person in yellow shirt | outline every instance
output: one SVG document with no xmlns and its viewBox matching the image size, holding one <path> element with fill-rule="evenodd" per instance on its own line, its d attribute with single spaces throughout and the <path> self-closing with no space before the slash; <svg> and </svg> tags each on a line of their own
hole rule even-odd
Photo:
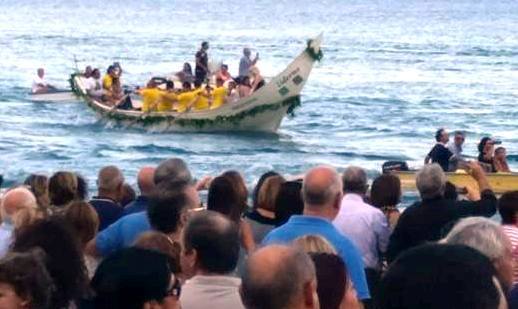
<svg viewBox="0 0 518 309">
<path fill-rule="evenodd" d="M 158 112 L 168 112 L 173 110 L 173 105 L 178 101 L 178 97 L 176 93 L 174 91 L 174 83 L 171 81 L 167 81 L 166 86 L 166 90 L 162 91 L 160 100 L 159 100 L 157 108 Z"/>
<path fill-rule="evenodd" d="M 224 80 L 220 78 L 216 78 L 216 88 L 213 90 L 212 95 L 212 103 L 210 107 L 211 109 L 215 109 L 218 108 L 223 105 L 226 101 L 227 93 L 227 89 L 223 86 L 224 82 Z"/>
<path fill-rule="evenodd" d="M 116 78 L 116 73 L 114 68 L 112 65 L 108 67 L 107 72 L 104 76 L 102 82 L 103 89 L 109 92 L 113 91 L 112 90 L 113 80 L 115 76 Z"/>
<path fill-rule="evenodd" d="M 162 90 L 158 89 L 156 83 L 151 79 L 148 83 L 146 88 L 138 90 L 138 94 L 142 96 L 143 100 L 142 105 L 142 112 L 151 112 L 157 110 L 158 104 L 161 99 L 162 95 Z"/>
<path fill-rule="evenodd" d="M 193 91 L 191 88 L 191 83 L 187 81 L 182 84 L 183 88 L 181 93 L 177 96 L 178 102 L 177 112 L 184 112 L 188 110 L 194 103 L 197 100 L 199 91 Z"/>
<path fill-rule="evenodd" d="M 210 106 L 209 99 L 211 96 L 211 89 L 209 85 L 208 85 L 203 89 L 201 84 L 199 81 L 195 81 L 195 90 L 198 94 L 198 99 L 194 102 L 193 109 L 197 111 L 209 109 Z"/>
</svg>

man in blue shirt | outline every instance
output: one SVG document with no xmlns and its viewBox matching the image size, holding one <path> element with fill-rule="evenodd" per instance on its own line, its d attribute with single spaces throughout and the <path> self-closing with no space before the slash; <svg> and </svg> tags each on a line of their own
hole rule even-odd
<svg viewBox="0 0 518 309">
<path fill-rule="evenodd" d="M 155 186 L 154 180 L 154 176 L 155 168 L 153 167 L 147 166 L 142 168 L 141 168 L 137 176 L 137 181 L 140 192 L 140 195 L 132 202 L 124 208 L 123 212 L 123 216 L 144 211 L 146 211 L 148 206 L 148 198 Z"/>
<path fill-rule="evenodd" d="M 329 241 L 335 248 L 344 261 L 351 277 L 352 281 L 360 299 L 365 300 L 371 299 L 367 285 L 362 258 L 359 252 L 352 242 L 352 241 L 343 235 L 333 226 L 332 221 L 338 213 L 340 208 L 342 197 L 342 182 L 340 177 L 334 169 L 323 166 L 312 169 L 306 174 L 303 185 L 304 211 L 304 215 L 295 215 L 291 217 L 287 223 L 273 230 L 267 235 L 263 241 L 263 245 L 289 243 L 299 237 L 306 235 L 317 235 L 322 237 Z"/>
<path fill-rule="evenodd" d="M 97 181 L 98 189 L 98 195 L 92 198 L 89 203 L 91 204 L 98 214 L 100 223 L 99 226 L 99 231 L 103 230 L 116 221 L 121 217 L 123 209 L 120 205 L 123 190 L 124 180 L 122 172 L 115 166 L 105 166 L 99 172 Z"/>
</svg>

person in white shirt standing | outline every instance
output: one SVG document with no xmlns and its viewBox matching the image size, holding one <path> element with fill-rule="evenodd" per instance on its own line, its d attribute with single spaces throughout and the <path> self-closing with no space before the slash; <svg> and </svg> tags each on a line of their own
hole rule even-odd
<svg viewBox="0 0 518 309">
<path fill-rule="evenodd" d="M 382 260 L 381 256 L 386 250 L 388 245 L 390 234 L 389 224 L 386 217 L 382 211 L 364 202 L 364 198 L 368 188 L 367 181 L 367 176 L 364 170 L 358 167 L 351 166 L 344 171 L 343 178 L 344 195 L 339 212 L 333 223 L 340 232 L 352 240 L 362 254 L 368 285 L 371 292 L 371 296 L 375 297 L 376 286 L 379 281 L 381 273 Z"/>
<path fill-rule="evenodd" d="M 32 93 L 34 94 L 38 94 L 47 93 L 50 91 L 55 90 L 57 89 L 53 86 L 47 83 L 44 78 L 45 72 L 43 68 L 38 68 L 37 72 L 37 76 L 34 77 L 32 84 Z"/>
</svg>

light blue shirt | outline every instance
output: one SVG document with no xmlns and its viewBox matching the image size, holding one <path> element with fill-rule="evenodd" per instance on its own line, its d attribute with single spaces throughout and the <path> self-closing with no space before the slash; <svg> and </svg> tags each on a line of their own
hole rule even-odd
<svg viewBox="0 0 518 309">
<path fill-rule="evenodd" d="M 317 235 L 323 237 L 332 244 L 344 261 L 346 265 L 352 281 L 358 293 L 359 298 L 363 300 L 370 298 L 369 290 L 367 285 L 362 258 L 354 244 L 345 236 L 340 233 L 332 224 L 331 222 L 323 218 L 312 216 L 293 215 L 288 222 L 281 226 L 273 230 L 267 235 L 263 241 L 262 245 L 277 244 L 288 244 L 297 238 L 306 235 Z"/>
<path fill-rule="evenodd" d="M 106 256 L 122 248 L 132 246 L 139 235 L 147 231 L 151 230 L 151 228 L 147 214 L 147 211 L 137 213 L 128 215 L 121 218 L 109 226 L 104 230 L 98 234 L 95 241 L 97 250 L 102 256 Z"/>
</svg>

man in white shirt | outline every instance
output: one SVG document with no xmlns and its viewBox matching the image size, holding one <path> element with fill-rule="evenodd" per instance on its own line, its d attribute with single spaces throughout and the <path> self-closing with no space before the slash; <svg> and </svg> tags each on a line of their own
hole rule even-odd
<svg viewBox="0 0 518 309">
<path fill-rule="evenodd" d="M 45 73 L 43 68 L 39 68 L 37 71 L 37 76 L 34 77 L 32 84 L 32 93 L 35 94 L 47 93 L 52 90 L 55 90 L 55 87 L 47 83 L 44 79 L 44 77 Z"/>
<path fill-rule="evenodd" d="M 339 231 L 353 241 L 362 255 L 366 270 L 367 281 L 371 292 L 375 294 L 376 286 L 380 276 L 382 260 L 380 255 L 386 251 L 389 242 L 390 230 L 388 220 L 381 210 L 365 203 L 363 199 L 367 191 L 367 177 L 365 171 L 361 168 L 352 166 L 347 168 L 344 172 L 343 177 L 344 197 L 341 204 L 340 210 L 333 223 Z"/>
<path fill-rule="evenodd" d="M 85 79 L 84 84 L 88 94 L 93 97 L 98 98 L 100 98 L 103 94 L 103 90 L 102 86 L 101 75 L 99 69 L 95 68 L 97 69 L 92 70 L 91 76 Z"/>
</svg>

